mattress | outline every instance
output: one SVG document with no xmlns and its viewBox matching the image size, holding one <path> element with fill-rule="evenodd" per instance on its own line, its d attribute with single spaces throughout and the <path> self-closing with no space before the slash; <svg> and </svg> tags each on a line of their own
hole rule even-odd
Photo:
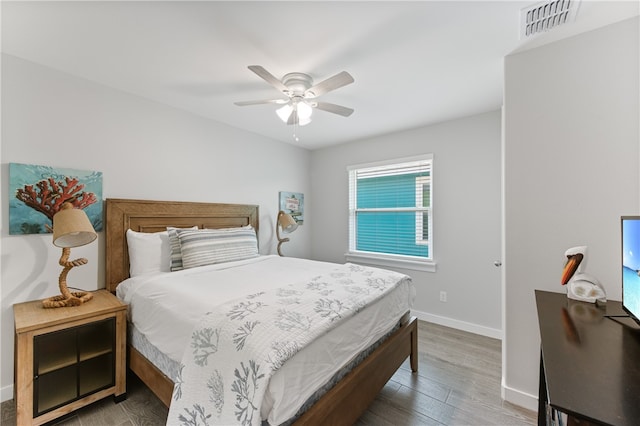
<svg viewBox="0 0 640 426">
<path fill-rule="evenodd" d="M 117 287 L 117 296 L 129 305 L 129 320 L 132 325 L 130 342 L 169 377 L 175 379 L 176 371 L 188 343 L 193 328 L 200 318 L 214 306 L 242 296 L 307 280 L 331 270 L 336 264 L 275 256 L 261 256 L 253 259 L 195 268 L 174 272 L 153 274 L 127 279 Z M 271 424 L 281 424 L 292 418 L 311 396 L 330 381 L 342 368 L 392 330 L 404 314 L 409 311 L 416 293 L 411 280 L 405 280 L 385 297 L 364 308 L 356 315 L 342 322 L 334 329 L 318 338 L 285 363 L 271 379 L 261 407 L 261 418 Z"/>
</svg>

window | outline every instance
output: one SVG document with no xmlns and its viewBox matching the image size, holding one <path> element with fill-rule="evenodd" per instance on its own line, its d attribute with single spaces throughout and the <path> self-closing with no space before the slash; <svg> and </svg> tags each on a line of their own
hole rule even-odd
<svg viewBox="0 0 640 426">
<path fill-rule="evenodd" d="M 376 263 L 380 263 L 389 266 L 407 266 L 407 263 L 426 264 L 433 260 L 432 233 L 432 169 L 433 157 L 429 155 L 419 157 L 372 164 L 349 167 L 349 195 L 350 231 L 348 259 L 353 260 L 360 258 L 376 259 Z M 387 262 L 396 262 L 391 265 Z"/>
</svg>

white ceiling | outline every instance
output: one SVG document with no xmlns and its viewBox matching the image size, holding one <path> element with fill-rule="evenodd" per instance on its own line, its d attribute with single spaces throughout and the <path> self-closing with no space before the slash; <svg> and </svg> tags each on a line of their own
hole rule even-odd
<svg viewBox="0 0 640 426">
<path fill-rule="evenodd" d="M 311 149 L 421 126 L 496 109 L 502 105 L 503 59 L 506 55 L 638 15 L 638 1 L 581 1 L 576 21 L 527 41 L 519 40 L 520 9 L 539 2 L 533 1 L 363 1 L 275 2 L 161 1 L 123 2 L 72 1 L 16 2 L 2 1 L 2 52 L 15 56 L 265 136 Z M 278 98 L 278 92 L 246 68 L 250 65 L 261 65 L 278 78 L 291 71 L 308 73 L 318 82 L 346 69 L 356 82 L 323 96 L 319 99 L 356 109 L 349 118 L 315 110 L 312 123 L 299 129 L 300 142 L 293 141 L 293 127 L 283 124 L 275 114 L 276 105 L 234 106 L 233 101 Z"/>
</svg>

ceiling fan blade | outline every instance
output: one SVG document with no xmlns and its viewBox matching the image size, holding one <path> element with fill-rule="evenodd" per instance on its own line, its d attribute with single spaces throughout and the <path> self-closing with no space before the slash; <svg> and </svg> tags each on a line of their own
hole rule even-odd
<svg viewBox="0 0 640 426">
<path fill-rule="evenodd" d="M 354 109 L 330 103 L 322 102 L 316 102 L 314 106 L 318 109 L 336 114 L 346 117 L 350 116 L 354 111 Z"/>
<path fill-rule="evenodd" d="M 261 66 L 257 65 L 249 65 L 248 68 L 275 88 L 280 91 L 284 93 L 288 93 L 289 89 L 279 80 Z"/>
<path fill-rule="evenodd" d="M 314 98 L 324 94 L 328 92 L 339 88 L 345 86 L 354 82 L 353 78 L 347 71 L 343 71 L 313 86 L 305 91 L 304 96 L 306 98 Z"/>
<path fill-rule="evenodd" d="M 246 106 L 264 104 L 284 104 L 288 102 L 290 100 L 286 99 L 273 99 L 271 100 L 262 100 L 248 101 L 244 101 L 234 102 L 235 105 L 240 106 Z"/>
</svg>

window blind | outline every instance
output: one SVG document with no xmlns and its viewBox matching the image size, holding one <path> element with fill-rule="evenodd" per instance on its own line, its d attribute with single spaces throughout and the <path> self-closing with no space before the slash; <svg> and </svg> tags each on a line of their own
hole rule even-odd
<svg viewBox="0 0 640 426">
<path fill-rule="evenodd" d="M 417 159 L 364 166 L 354 166 L 349 168 L 350 252 L 364 252 L 398 256 L 407 256 L 428 259 L 432 259 L 431 238 L 432 221 L 431 217 L 432 201 L 432 156 Z"/>
</svg>

